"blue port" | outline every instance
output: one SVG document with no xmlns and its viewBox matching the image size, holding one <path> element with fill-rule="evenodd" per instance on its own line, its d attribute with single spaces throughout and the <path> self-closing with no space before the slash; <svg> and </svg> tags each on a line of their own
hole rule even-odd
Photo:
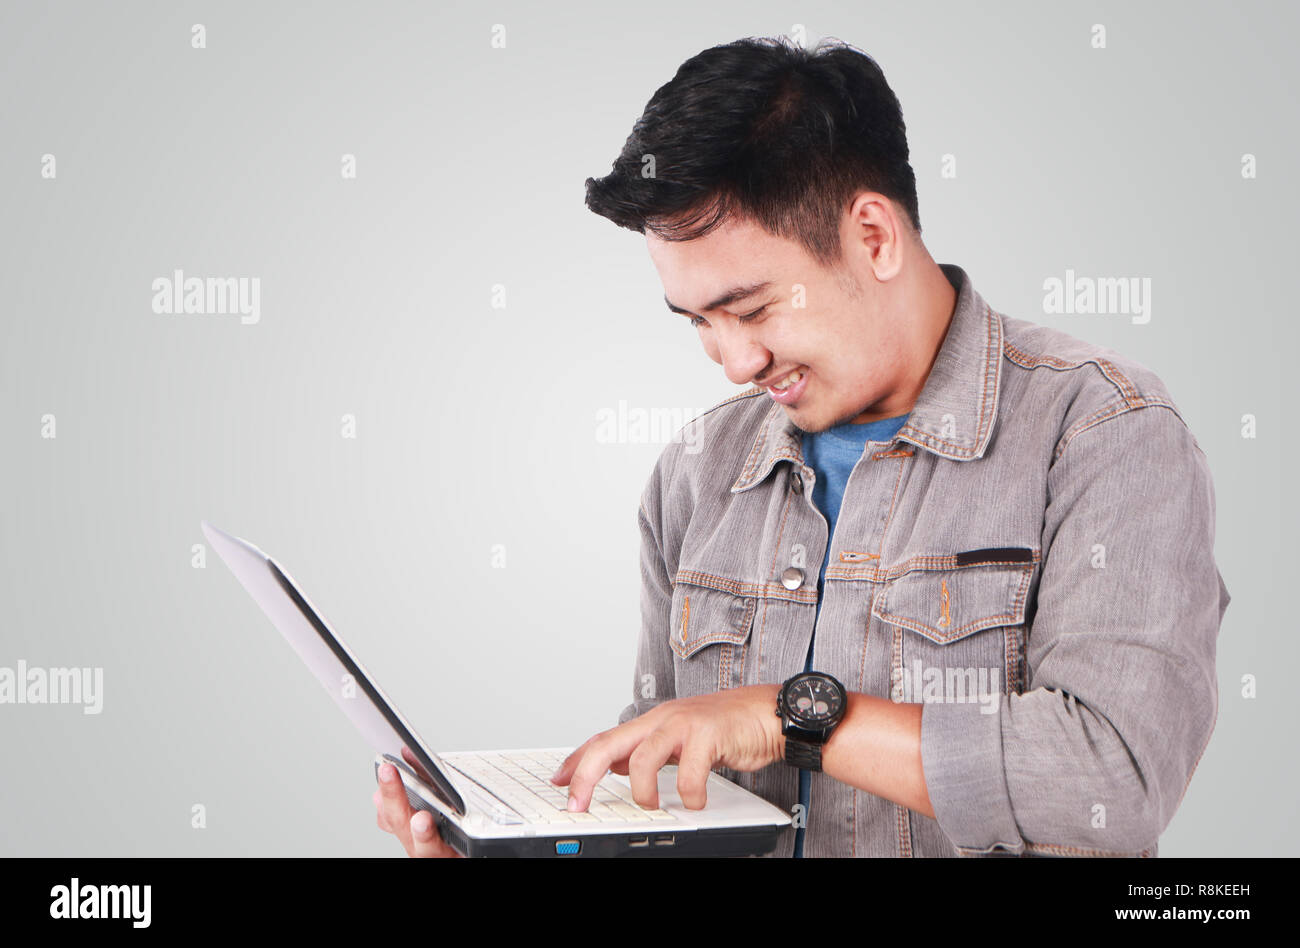
<svg viewBox="0 0 1300 948">
<path fill-rule="evenodd" d="M 575 840 L 563 840 L 555 842 L 555 850 L 557 855 L 576 855 L 580 850 L 581 841 Z"/>
</svg>

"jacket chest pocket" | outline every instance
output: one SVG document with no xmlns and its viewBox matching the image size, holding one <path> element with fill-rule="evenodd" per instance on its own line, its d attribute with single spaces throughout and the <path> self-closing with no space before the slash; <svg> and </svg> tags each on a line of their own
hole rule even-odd
<svg viewBox="0 0 1300 948">
<path fill-rule="evenodd" d="M 871 614 L 894 627 L 891 652 L 891 698 L 914 703 L 929 701 L 982 703 L 994 712 L 1000 695 L 1020 692 L 1024 689 L 1025 613 L 1032 575 L 1039 558 L 1037 549 L 1000 548 L 959 554 L 916 557 L 875 596 Z"/>
<path fill-rule="evenodd" d="M 679 582 L 674 591 L 670 645 L 673 650 L 677 697 L 683 697 L 712 693 L 724 689 L 738 687 L 743 683 L 745 662 L 757 604 L 757 598 L 738 596 L 721 590 Z"/>
</svg>

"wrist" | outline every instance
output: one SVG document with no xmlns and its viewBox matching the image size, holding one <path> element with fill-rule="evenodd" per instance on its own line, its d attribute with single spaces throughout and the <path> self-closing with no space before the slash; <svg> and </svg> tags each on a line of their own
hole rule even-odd
<svg viewBox="0 0 1300 948">
<path fill-rule="evenodd" d="M 847 708 L 848 692 L 838 680 L 824 672 L 805 671 L 790 678 L 778 690 L 777 704 L 773 712 L 779 720 L 782 737 L 781 760 L 801 770 L 822 771 L 822 752 L 844 718 Z"/>
<path fill-rule="evenodd" d="M 775 712 L 782 685 L 761 686 L 762 705 L 760 715 L 765 732 L 769 763 L 779 763 L 784 760 L 785 750 L 785 738 L 783 734 L 783 719 Z"/>
</svg>

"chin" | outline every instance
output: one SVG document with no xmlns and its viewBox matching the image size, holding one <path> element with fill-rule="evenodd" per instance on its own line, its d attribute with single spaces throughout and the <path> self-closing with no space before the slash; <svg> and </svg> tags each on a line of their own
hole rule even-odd
<svg viewBox="0 0 1300 948">
<path fill-rule="evenodd" d="M 826 430 L 831 424 L 813 417 L 797 408 L 785 408 L 786 413 L 789 420 L 796 428 L 805 433 L 816 433 Z"/>
</svg>

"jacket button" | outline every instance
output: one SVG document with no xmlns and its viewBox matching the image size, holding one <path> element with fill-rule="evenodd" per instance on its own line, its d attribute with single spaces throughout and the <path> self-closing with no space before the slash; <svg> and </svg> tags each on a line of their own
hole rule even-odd
<svg viewBox="0 0 1300 948">
<path fill-rule="evenodd" d="M 796 590 L 802 585 L 804 576 L 803 570 L 793 566 L 788 568 L 782 573 L 781 578 L 782 583 L 788 590 Z"/>
<path fill-rule="evenodd" d="M 801 475 L 797 472 L 792 472 L 790 480 L 790 486 L 793 493 L 800 494 L 803 489 L 803 480 Z"/>
</svg>

